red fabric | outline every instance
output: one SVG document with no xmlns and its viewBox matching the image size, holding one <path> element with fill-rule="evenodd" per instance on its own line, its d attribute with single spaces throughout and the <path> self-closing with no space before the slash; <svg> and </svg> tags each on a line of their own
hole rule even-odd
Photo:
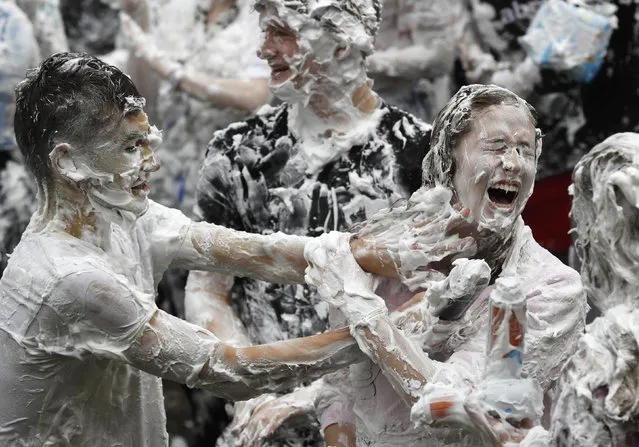
<svg viewBox="0 0 639 447">
<path fill-rule="evenodd" d="M 571 244 L 571 239 L 568 233 L 571 224 L 569 214 L 571 203 L 571 199 L 568 193 L 568 188 L 571 183 L 571 171 L 563 174 L 552 176 L 536 182 L 534 192 L 527 204 L 522 215 L 525 222 L 532 230 L 533 235 L 536 241 L 545 248 L 552 251 L 567 251 Z"/>
</svg>

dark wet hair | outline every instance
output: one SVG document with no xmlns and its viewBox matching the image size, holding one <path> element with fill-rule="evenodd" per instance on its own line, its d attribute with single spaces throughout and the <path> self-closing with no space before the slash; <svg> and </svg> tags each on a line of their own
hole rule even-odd
<svg viewBox="0 0 639 447">
<path fill-rule="evenodd" d="M 44 192 L 51 192 L 53 185 L 53 173 L 49 155 L 56 143 L 67 142 L 71 144 L 90 143 L 96 140 L 117 115 L 124 117 L 129 103 L 126 98 L 142 98 L 132 80 L 117 68 L 85 53 L 70 53 L 64 52 L 51 55 L 37 68 L 28 73 L 27 77 L 16 88 L 16 109 L 14 123 L 16 140 L 28 167 L 35 177 L 39 187 Z"/>
<path fill-rule="evenodd" d="M 479 112 L 493 105 L 509 105 L 523 108 L 528 114 L 532 124 L 536 127 L 537 123 L 537 115 L 535 109 L 527 102 L 509 90 L 493 85 L 474 84 L 462 87 L 449 101 L 434 119 L 429 152 L 424 159 L 422 165 L 423 185 L 432 187 L 437 184 L 452 187 L 455 168 L 454 152 L 461 138 L 470 131 L 473 117 Z M 536 158 L 541 153 L 541 131 L 536 129 Z"/>
</svg>

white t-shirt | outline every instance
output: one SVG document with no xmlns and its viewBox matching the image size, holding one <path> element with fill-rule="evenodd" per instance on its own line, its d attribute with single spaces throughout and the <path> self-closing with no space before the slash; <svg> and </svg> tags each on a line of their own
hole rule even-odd
<svg viewBox="0 0 639 447">
<path fill-rule="evenodd" d="M 110 246 L 104 250 L 67 234 L 47 228 L 39 232 L 27 230 L 14 252 L 0 282 L 0 392 L 0 445 L 5 446 L 146 446 L 154 447 L 168 444 L 161 380 L 126 363 L 125 352 L 140 335 L 141 331 L 157 310 L 154 300 L 156 287 L 164 272 L 180 250 L 191 221 L 178 211 L 150 202 L 150 209 L 129 230 L 112 223 Z"/>
</svg>

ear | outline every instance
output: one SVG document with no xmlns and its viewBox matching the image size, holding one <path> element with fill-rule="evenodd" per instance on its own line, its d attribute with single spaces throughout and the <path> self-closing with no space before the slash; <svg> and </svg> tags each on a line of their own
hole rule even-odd
<svg viewBox="0 0 639 447">
<path fill-rule="evenodd" d="M 59 143 L 52 150 L 49 155 L 53 170 L 66 179 L 76 183 L 86 179 L 85 175 L 80 172 L 74 162 L 71 155 L 72 147 L 67 143 Z"/>
<path fill-rule="evenodd" d="M 334 56 L 336 60 L 342 60 L 348 53 L 348 47 L 346 46 L 341 46 L 341 45 L 334 51 Z"/>
</svg>

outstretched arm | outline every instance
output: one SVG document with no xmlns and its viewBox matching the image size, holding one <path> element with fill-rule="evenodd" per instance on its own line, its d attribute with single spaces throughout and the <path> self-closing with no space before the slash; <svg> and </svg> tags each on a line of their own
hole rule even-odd
<svg viewBox="0 0 639 447">
<path fill-rule="evenodd" d="M 223 79 L 209 76 L 204 73 L 185 71 L 183 65 L 171 59 L 155 45 L 151 36 L 126 13 L 122 13 L 120 17 L 130 51 L 136 57 L 136 62 L 147 70 L 150 68 L 158 77 L 172 83 L 174 87 L 180 88 L 185 92 L 200 100 L 208 102 L 219 108 L 229 107 L 251 113 L 268 101 L 269 96 L 268 79 Z"/>
<path fill-rule="evenodd" d="M 347 329 L 329 332 L 315 336 L 263 345 L 238 348 L 220 342 L 209 332 L 157 309 L 132 345 L 124 354 L 128 362 L 140 369 L 155 375 L 192 386 L 207 389 L 222 397 L 232 400 L 244 400 L 269 391 L 280 391 L 338 369 L 362 358 Z"/>
<path fill-rule="evenodd" d="M 276 283 L 303 283 L 307 264 L 304 258 L 304 247 L 311 238 L 277 233 L 270 235 L 263 235 L 238 231 L 203 222 L 198 222 L 191 225 L 181 251 L 173 262 L 174 265 L 193 270 L 206 270 L 225 275 L 245 276 Z M 362 266 L 366 271 L 388 277 L 397 278 L 398 272 L 392 260 L 392 255 L 384 248 L 379 247 L 372 239 L 364 240 L 355 239 L 352 243 L 356 258 L 361 259 Z"/>
<path fill-rule="evenodd" d="M 432 276 L 434 263 L 451 265 L 451 256 L 468 257 L 475 253 L 475 243 L 471 236 L 462 237 L 464 226 L 471 218 L 469 210 L 456 211 L 450 206 L 451 192 L 443 188 L 426 189 L 422 188 L 414 194 L 405 206 L 381 212 L 371 218 L 357 238 L 346 235 L 350 249 L 358 265 L 366 272 L 403 281 L 412 291 Z M 242 232 L 211 224 L 201 222 L 190 225 L 181 249 L 174 261 L 174 265 L 193 270 L 207 270 L 229 275 L 246 276 L 277 283 L 303 283 L 307 263 L 304 257 L 305 245 L 314 238 L 277 233 L 264 235 Z"/>
<path fill-rule="evenodd" d="M 144 293 L 135 288 L 121 275 L 89 266 L 82 271 L 64 276 L 52 293 L 53 302 L 60 303 L 60 318 L 67 319 L 64 324 L 74 328 L 73 336 L 74 356 L 89 353 L 94 356 L 119 360 L 130 364 L 150 374 L 196 387 L 208 389 L 219 396 L 234 400 L 243 400 L 268 391 L 280 391 L 338 369 L 363 358 L 347 329 L 325 333 L 315 336 L 258 346 L 234 347 L 222 342 L 208 331 L 157 309 L 152 293 Z M 62 352 L 59 343 L 68 343 L 68 338 L 53 333 L 48 339 L 42 339 L 43 348 Z"/>
<path fill-rule="evenodd" d="M 208 102 L 217 107 L 223 108 L 228 107 L 251 113 L 269 101 L 269 79 L 225 79 L 210 77 L 203 73 L 177 72 L 179 76 L 173 79 L 175 86 L 180 88 L 185 92 L 202 101 Z"/>
</svg>

